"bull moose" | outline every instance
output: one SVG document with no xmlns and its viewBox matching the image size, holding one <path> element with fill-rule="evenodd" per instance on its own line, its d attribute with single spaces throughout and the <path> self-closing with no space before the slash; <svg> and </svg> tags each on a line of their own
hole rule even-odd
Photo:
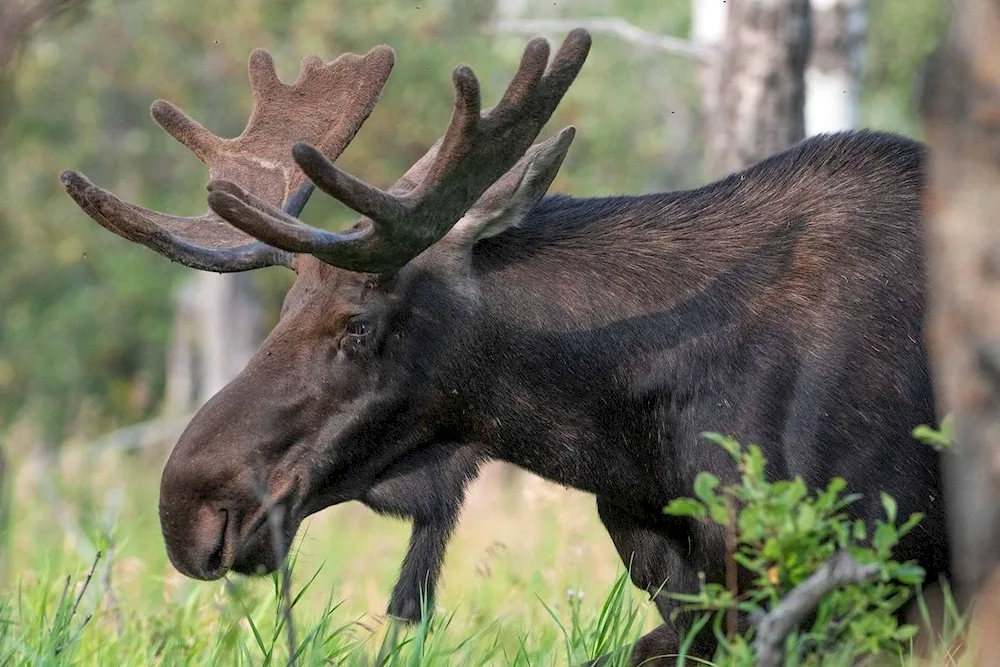
<svg viewBox="0 0 1000 667">
<path fill-rule="evenodd" d="M 910 438 L 911 427 L 935 419 L 922 327 L 925 303 L 921 202 L 925 156 L 920 143 L 889 134 L 862 131 L 814 137 L 729 177 L 695 190 L 594 198 L 545 195 L 575 137 L 572 126 L 533 144 L 585 61 L 592 41 L 586 31 L 574 30 L 551 61 L 545 39 L 531 40 L 500 102 L 481 111 L 479 81 L 467 66 L 454 69 L 455 108 L 445 134 L 387 191 L 367 184 L 333 165 L 375 106 L 395 60 L 387 46 L 327 62 L 307 57 L 294 83 L 280 82 L 267 51 L 250 54 L 253 112 L 241 136 L 222 140 L 163 100 L 152 104 L 153 119 L 209 166 L 208 211 L 198 218 L 175 217 L 126 203 L 74 171 L 60 176 L 68 192 L 91 217 L 111 231 L 195 269 L 227 273 L 280 264 L 297 272 L 277 324 L 243 372 L 202 407 L 182 434 L 162 472 L 160 518 L 169 558 L 181 573 L 203 580 L 278 568 L 304 518 L 334 504 L 357 499 L 375 510 L 413 519 L 413 535 L 388 611 L 407 620 L 420 617 L 420 593 L 430 596 L 468 483 L 485 460 L 502 460 L 596 496 L 597 510 L 636 585 L 649 591 L 665 621 L 633 649 L 633 660 L 673 654 L 690 621 L 661 590 L 692 592 L 702 571 L 710 582 L 724 577 L 725 545 L 720 529 L 662 513 L 670 499 L 690 494 L 696 473 L 707 470 L 728 481 L 737 475 L 726 454 L 698 437 L 709 429 L 761 444 L 774 477 L 800 476 L 814 488 L 839 475 L 864 499 L 849 510 L 866 521 L 879 517 L 879 490 L 895 496 L 901 514 L 923 511 L 926 518 L 896 549 L 899 559 L 916 559 L 933 578 L 949 568 L 938 454 Z M 314 228 L 297 219 L 314 186 L 363 216 L 341 234 Z M 266 519 L 273 510 L 284 517 L 277 540 L 270 536 Z M 703 655 L 712 649 L 708 637 L 694 647 Z"/>
</svg>

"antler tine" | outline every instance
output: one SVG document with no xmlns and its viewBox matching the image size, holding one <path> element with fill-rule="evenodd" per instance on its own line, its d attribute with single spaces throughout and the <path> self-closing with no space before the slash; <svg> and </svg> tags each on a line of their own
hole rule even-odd
<svg viewBox="0 0 1000 667">
<path fill-rule="evenodd" d="M 291 257 L 288 252 L 254 241 L 233 247 L 211 246 L 193 242 L 172 231 L 167 224 L 158 224 L 155 220 L 165 215 L 130 204 L 94 185 L 82 174 L 72 171 L 63 171 L 60 179 L 68 193 L 91 218 L 110 231 L 126 239 L 146 246 L 173 261 L 194 269 L 221 273 L 240 272 L 275 265 L 291 266 Z M 175 228 L 184 223 L 194 226 L 206 222 L 201 218 L 170 218 Z M 297 206 L 304 206 L 303 196 L 307 200 L 311 189 L 303 185 L 292 202 Z"/>
<path fill-rule="evenodd" d="M 526 45 L 519 68 L 496 107 L 480 112 L 479 82 L 470 68 L 462 65 L 454 70 L 455 107 L 445 134 L 387 193 L 341 171 L 320 152 L 301 142 L 292 152 L 297 164 L 320 189 L 371 220 L 362 233 L 352 233 L 349 239 L 341 235 L 322 237 L 330 244 L 310 252 L 328 263 L 350 270 L 378 273 L 393 272 L 445 235 L 486 190 L 516 164 L 527 151 L 581 69 L 590 49 L 591 39 L 586 30 L 578 29 L 568 34 L 547 71 L 549 48 L 545 39 L 534 39 Z M 293 232 L 288 225 L 269 231 L 270 242 L 289 251 L 302 247 L 299 231 Z M 235 219 L 222 215 L 238 226 Z"/>
<path fill-rule="evenodd" d="M 545 89 L 548 94 L 543 99 L 545 112 L 551 115 L 577 76 L 589 52 L 591 45 L 591 39 L 589 33 L 585 30 L 577 28 L 570 32 L 567 36 L 556 55 L 552 65 L 545 76 Z"/>
<path fill-rule="evenodd" d="M 404 214 L 404 204 L 391 195 L 345 172 L 337 167 L 318 150 L 308 144 L 300 143 L 293 147 L 292 154 L 297 164 L 318 188 L 334 197 L 353 210 L 374 220 L 395 219 Z M 234 220 L 230 219 L 231 224 L 239 226 Z"/>
<path fill-rule="evenodd" d="M 236 184 L 226 181 L 213 181 L 208 184 L 208 202 L 211 209 L 246 233 L 258 238 L 265 243 L 280 244 L 290 252 L 314 254 L 333 242 L 345 243 L 360 240 L 370 233 L 370 228 L 364 227 L 344 233 L 329 232 L 311 227 L 302 223 L 296 218 L 296 214 L 287 207 L 283 210 L 274 207 L 242 189 Z"/>
<path fill-rule="evenodd" d="M 303 60 L 298 77 L 290 84 L 281 83 L 275 71 L 270 53 L 260 48 L 251 53 L 248 66 L 254 106 L 245 129 L 237 138 L 223 140 L 168 102 L 159 99 L 151 107 L 151 115 L 160 126 L 208 166 L 210 179 L 229 181 L 245 188 L 270 207 L 284 210 L 294 216 L 300 213 L 314 188 L 295 164 L 289 149 L 300 140 L 315 143 L 324 154 L 334 159 L 344 150 L 374 108 L 394 63 L 394 52 L 382 45 L 361 56 L 346 53 L 328 63 L 313 55 Z M 180 217 L 135 206 L 98 187 L 77 172 L 64 172 L 60 177 L 69 194 L 95 221 L 118 235 L 144 245 L 191 268 L 220 272 L 242 271 L 275 264 L 291 265 L 289 252 L 271 247 L 225 222 L 211 210 L 199 217 Z"/>
<path fill-rule="evenodd" d="M 354 210 L 374 220 L 393 220 L 405 215 L 406 203 L 391 195 L 362 181 L 338 168 L 319 151 L 305 143 L 299 143 L 293 149 L 293 158 L 318 187 Z M 443 139 L 439 142 L 454 151 L 467 144 L 479 118 L 481 105 L 478 81 L 471 69 L 466 66 L 460 66 L 453 72 L 453 82 L 456 92 L 456 97 L 452 118 Z"/>
<path fill-rule="evenodd" d="M 525 47 L 519 67 L 501 99 L 500 104 L 507 104 L 516 105 L 524 101 L 536 87 L 545 73 L 550 53 L 549 43 L 543 38 L 533 38 Z"/>
<path fill-rule="evenodd" d="M 428 172 L 416 188 L 410 194 L 411 198 L 431 191 L 442 179 L 455 162 L 468 154 L 475 144 L 475 135 L 481 116 L 481 103 L 479 81 L 469 66 L 460 66 L 454 70 L 452 78 L 455 91 L 455 104 L 449 124 L 437 147 L 436 156 L 446 155 L 452 157 L 451 161 L 436 159 L 430 162 Z M 545 60 L 540 64 L 544 71 Z"/>
</svg>

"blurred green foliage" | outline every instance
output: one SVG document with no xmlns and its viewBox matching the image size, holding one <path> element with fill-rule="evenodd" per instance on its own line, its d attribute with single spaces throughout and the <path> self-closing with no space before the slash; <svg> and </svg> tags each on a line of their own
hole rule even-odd
<svg viewBox="0 0 1000 667">
<path fill-rule="evenodd" d="M 916 96 L 920 70 L 925 60 L 941 42 L 948 24 L 950 3 L 942 0 L 879 0 L 868 2 L 869 30 L 865 56 L 864 95 L 861 118 L 862 125 L 891 130 L 922 138 L 922 125 L 917 113 Z"/>
<path fill-rule="evenodd" d="M 516 66 L 527 35 L 496 35 L 489 28 L 496 0 L 249 0 L 238 5 L 220 0 L 93 0 L 58 19 L 34 37 L 19 66 L 0 146 L 0 422 L 28 413 L 48 428 L 48 438 L 55 443 L 70 425 L 84 433 L 155 414 L 162 394 L 164 357 L 172 316 L 174 287 L 189 274 L 185 270 L 102 229 L 83 214 L 59 186 L 58 173 L 76 168 L 129 201 L 180 215 L 203 212 L 206 172 L 192 155 L 159 130 L 148 116 L 149 103 L 160 97 L 173 101 L 220 136 L 233 136 L 241 130 L 250 109 L 245 60 L 254 46 L 269 48 L 285 81 L 295 77 L 300 59 L 314 53 L 329 59 L 344 51 L 363 52 L 381 42 L 394 47 L 398 61 L 379 105 L 339 163 L 348 170 L 380 186 L 391 184 L 447 126 L 452 100 L 450 70 L 461 62 L 471 64 L 482 80 L 486 105 L 497 99 Z M 543 135 L 573 123 L 580 131 L 553 191 L 590 195 L 686 187 L 702 182 L 697 67 L 693 62 L 598 35 L 586 66 Z M 865 124 L 912 133 L 918 130 L 910 98 L 914 75 L 941 30 L 942 14 L 937 0 L 883 0 L 872 4 L 864 114 Z M 572 4 L 526 3 L 525 17 L 617 15 L 653 31 L 686 36 L 690 25 L 690 0 L 581 0 Z M 350 211 L 319 194 L 302 215 L 309 223 L 335 229 L 349 222 Z M 290 275 L 278 268 L 258 272 L 271 324 Z"/>
</svg>

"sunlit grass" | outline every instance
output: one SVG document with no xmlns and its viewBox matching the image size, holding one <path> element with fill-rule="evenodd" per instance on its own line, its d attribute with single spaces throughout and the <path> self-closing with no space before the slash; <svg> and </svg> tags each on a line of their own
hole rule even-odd
<svg viewBox="0 0 1000 667">
<path fill-rule="evenodd" d="M 295 544 L 290 596 L 294 635 L 289 642 L 279 577 L 248 579 L 235 576 L 220 582 L 196 582 L 179 575 L 167 561 L 156 513 L 159 475 L 166 450 L 97 453 L 73 445 L 50 459 L 8 441 L 11 474 L 4 492 L 10 502 L 3 531 L 0 588 L 0 665 L 286 665 L 293 654 L 297 665 L 573 665 L 627 645 L 661 621 L 645 594 L 633 588 L 597 516 L 593 498 L 524 476 L 509 489 L 489 470 L 473 489 L 449 551 L 431 621 L 414 627 L 397 627 L 383 615 L 408 539 L 408 524 L 379 517 L 357 503 L 330 509 L 306 521 Z M 929 662 L 918 662 L 904 654 L 885 663 L 909 665 L 969 665 L 948 639 Z M 627 651 L 618 650 L 607 667 L 626 663 Z M 962 630 L 956 626 L 946 631 L 950 637 Z M 102 556 L 92 568 L 96 551 Z"/>
<path fill-rule="evenodd" d="M 489 470 L 473 490 L 449 551 L 430 624 L 396 629 L 384 614 L 410 530 L 404 522 L 382 518 L 358 504 L 332 508 L 307 520 L 296 543 L 292 593 L 298 664 L 372 664 L 379 656 L 391 665 L 574 664 L 631 641 L 658 622 L 655 610 L 628 581 L 616 552 L 598 520 L 592 498 L 526 477 L 507 490 Z M 0 665 L 41 664 L 287 664 L 289 653 L 276 579 L 231 577 L 222 582 L 196 582 L 180 576 L 167 561 L 156 513 L 159 471 L 166 451 L 101 454 L 69 446 L 58 458 L 45 459 L 25 450 L 12 454 L 11 520 L 6 532 L 2 588 Z M 67 597 L 73 600 L 98 550 L 103 554 L 76 612 L 68 622 L 61 589 L 71 577 Z M 54 642 L 68 634 L 74 640 L 57 652 Z"/>
</svg>

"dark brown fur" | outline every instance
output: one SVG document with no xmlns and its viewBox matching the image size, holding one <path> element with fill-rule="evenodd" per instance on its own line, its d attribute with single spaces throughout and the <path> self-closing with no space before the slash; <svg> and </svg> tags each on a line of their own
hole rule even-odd
<svg viewBox="0 0 1000 667">
<path fill-rule="evenodd" d="M 880 133 L 856 132 L 809 139 L 788 151 L 700 190 L 600 199 L 547 198 L 507 231 L 477 242 L 463 258 L 446 237 L 384 281 L 332 267 L 308 255 L 296 255 L 297 277 L 278 324 L 245 371 L 203 408 L 179 441 L 163 473 L 160 515 L 171 560 L 182 572 L 201 578 L 272 569 L 284 555 L 303 517 L 333 504 L 358 499 L 381 511 L 417 518 L 417 526 L 394 602 L 398 614 L 413 618 L 413 596 L 427 581 L 432 589 L 447 538 L 460 509 L 465 482 L 485 459 L 503 459 L 562 484 L 595 493 L 599 514 L 638 587 L 692 592 L 702 570 L 710 581 L 721 581 L 726 556 L 719 530 L 661 514 L 670 499 L 691 494 L 693 478 L 704 469 L 730 481 L 737 473 L 723 451 L 698 437 L 705 430 L 721 431 L 762 446 L 774 478 L 800 475 L 813 487 L 841 475 L 863 497 L 850 511 L 867 521 L 880 517 L 879 490 L 895 496 L 901 517 L 918 510 L 927 516 L 897 550 L 897 558 L 918 560 L 933 579 L 949 570 L 938 455 L 909 436 L 914 425 L 936 421 L 922 330 L 925 305 L 920 199 L 923 186 L 923 150 L 915 141 Z M 661 595 L 654 598 L 666 625 L 640 642 L 635 658 L 673 652 L 689 621 L 682 615 L 671 621 L 674 602 Z M 283 506 L 287 520 L 281 553 L 274 553 L 263 522 L 262 491 Z M 696 645 L 701 655 L 711 652 L 710 641 Z"/>
</svg>

